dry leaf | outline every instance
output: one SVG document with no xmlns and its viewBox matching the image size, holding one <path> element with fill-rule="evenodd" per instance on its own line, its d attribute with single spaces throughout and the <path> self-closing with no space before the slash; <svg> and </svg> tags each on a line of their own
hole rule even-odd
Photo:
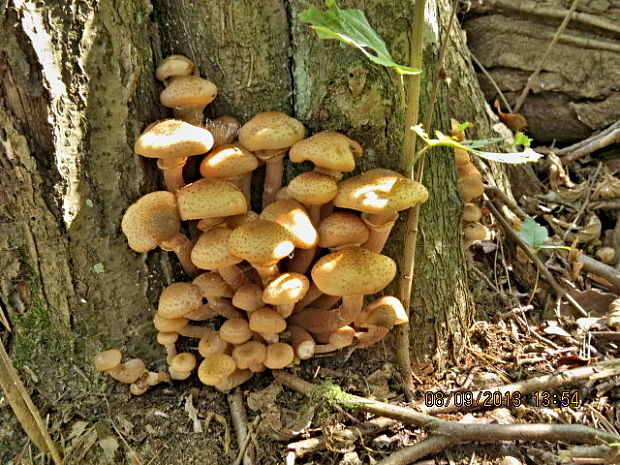
<svg viewBox="0 0 620 465">
<path fill-rule="evenodd" d="M 608 316 L 608 320 L 607 325 L 615 330 L 620 331 L 620 298 L 617 298 L 610 304 Z"/>
<path fill-rule="evenodd" d="M 185 399 L 184 409 L 188 414 L 189 418 L 192 420 L 193 426 L 193 431 L 196 433 L 202 433 L 203 431 L 201 422 L 198 417 L 198 411 L 193 403 L 193 399 L 190 393 Z"/>
<path fill-rule="evenodd" d="M 582 226 L 577 225 L 575 226 L 570 222 L 548 215 L 544 215 L 544 218 L 548 221 L 554 232 L 561 237 L 565 237 L 567 242 L 574 242 L 576 238 L 579 243 L 589 243 L 597 240 L 600 238 L 602 230 L 602 223 L 596 214 L 593 213 L 588 216 L 584 225 Z M 565 232 L 571 230 L 567 233 Z"/>
<path fill-rule="evenodd" d="M 103 451 L 104 455 L 108 460 L 108 461 L 113 462 L 117 449 L 118 451 L 119 444 L 117 440 L 113 436 L 109 436 L 103 439 L 99 439 L 99 444 Z"/>
<path fill-rule="evenodd" d="M 549 325 L 542 331 L 546 334 L 555 335 L 565 337 L 571 337 L 571 335 L 565 330 L 559 326 L 558 325 L 556 321 L 547 321 L 547 325 Z"/>
<path fill-rule="evenodd" d="M 501 110 L 500 105 L 498 100 L 495 100 L 494 105 L 497 111 L 498 118 L 509 128 L 515 133 L 518 132 L 523 131 L 527 128 L 528 124 L 526 118 L 522 115 L 518 113 L 503 113 Z"/>
<path fill-rule="evenodd" d="M 578 201 L 583 200 L 587 197 L 590 191 L 587 180 L 583 182 L 572 187 L 568 188 L 561 187 L 557 189 L 557 193 L 560 198 L 567 201 L 574 202 Z"/>
<path fill-rule="evenodd" d="M 572 290 L 571 295 L 592 317 L 596 316 L 601 317 L 607 314 L 610 304 L 617 296 L 611 293 L 601 291 L 597 289 L 589 289 L 584 291 Z M 561 302 L 560 311 L 564 315 L 572 315 L 575 311 L 572 306 L 572 305 L 567 302 Z"/>
<path fill-rule="evenodd" d="M 593 194 L 592 198 L 595 200 L 603 200 L 616 198 L 620 198 L 620 179 L 616 176 L 612 175 L 608 170 L 604 174 L 603 179 L 596 187 Z"/>
<path fill-rule="evenodd" d="M 551 152 L 547 155 L 547 159 L 550 163 L 549 170 L 549 182 L 553 190 L 557 190 L 561 186 L 566 186 L 567 188 L 571 188 L 575 186 L 566 173 L 561 160 L 555 153 Z"/>
</svg>

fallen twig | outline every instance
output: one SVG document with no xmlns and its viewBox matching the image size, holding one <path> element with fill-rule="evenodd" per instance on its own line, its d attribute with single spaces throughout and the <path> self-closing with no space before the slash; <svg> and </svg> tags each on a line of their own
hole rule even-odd
<svg viewBox="0 0 620 465">
<path fill-rule="evenodd" d="M 227 396 L 232 422 L 235 429 L 239 453 L 237 459 L 232 463 L 236 465 L 243 463 L 243 465 L 253 465 L 254 461 L 248 448 L 248 445 L 250 438 L 247 425 L 248 421 L 241 392 L 239 388 L 235 388 L 233 392 Z"/>
<path fill-rule="evenodd" d="M 344 407 L 399 420 L 403 423 L 417 426 L 440 436 L 437 440 L 429 438 L 420 452 L 415 458 L 419 458 L 445 448 L 448 443 L 512 441 L 516 440 L 539 441 L 557 441 L 598 445 L 620 441 L 620 436 L 581 425 L 533 424 L 486 424 L 464 423 L 440 419 L 411 409 L 376 401 L 347 393 L 338 388 L 324 389 L 287 372 L 274 370 L 273 374 L 277 381 L 305 395 L 318 396 L 329 402 L 334 402 Z M 391 464 L 411 463 L 403 460 Z M 401 450 L 400 456 L 408 454 Z"/>
<path fill-rule="evenodd" d="M 561 461 L 565 463 L 582 464 L 610 464 L 619 463 L 620 459 L 620 450 L 616 447 L 611 447 L 604 445 L 600 446 L 577 446 L 564 450 L 559 451 L 558 455 Z"/>
<path fill-rule="evenodd" d="M 581 305 L 557 282 L 551 273 L 547 268 L 531 249 L 516 232 L 491 200 L 485 194 L 484 199 L 487 206 L 510 238 L 515 241 L 534 263 L 539 270 L 541 275 L 551 286 L 556 293 L 561 298 L 565 298 L 581 315 L 586 316 L 588 315 Z"/>
<path fill-rule="evenodd" d="M 607 281 L 614 286 L 620 289 L 620 272 L 614 268 L 584 254 L 580 254 L 576 260 L 583 264 L 583 270 L 599 276 Z"/>
</svg>

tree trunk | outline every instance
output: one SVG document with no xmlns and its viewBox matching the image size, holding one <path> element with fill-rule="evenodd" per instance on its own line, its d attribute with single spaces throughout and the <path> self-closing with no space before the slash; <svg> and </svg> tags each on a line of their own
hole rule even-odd
<svg viewBox="0 0 620 465">
<path fill-rule="evenodd" d="M 170 53 L 183 53 L 195 61 L 203 74 L 218 85 L 219 95 L 208 111 L 212 115 L 232 114 L 244 121 L 262 110 L 279 110 L 297 116 L 310 131 L 337 130 L 360 142 L 366 150 L 359 171 L 378 166 L 399 169 L 404 121 L 396 75 L 369 63 L 356 49 L 320 39 L 296 15 L 310 4 L 299 0 L 218 0 L 189 2 L 182 0 L 107 0 L 59 1 L 0 0 L 0 114 L 2 147 L 0 153 L 0 308 L 8 317 L 13 332 L 1 331 L 3 340 L 27 385 L 36 391 L 40 408 L 63 413 L 56 426 L 79 416 L 94 424 L 105 413 L 98 393 L 108 382 L 95 374 L 89 360 L 96 351 L 112 346 L 122 347 L 124 353 L 151 361 L 163 359 L 152 325 L 153 310 L 162 285 L 182 277 L 178 265 L 163 251 L 140 255 L 130 251 L 120 230 L 121 217 L 130 203 L 160 185 L 155 165 L 132 153 L 133 142 L 147 124 L 167 114 L 158 103 L 159 84 L 154 78 L 155 63 Z M 429 156 L 424 182 L 432 195 L 423 208 L 412 312 L 414 351 L 441 368 L 449 358 L 458 360 L 472 316 L 461 243 L 460 202 L 451 151 L 438 149 Z M 451 34 L 447 64 L 449 78 L 442 83 L 433 126 L 447 132 L 450 117 L 476 122 L 472 137 L 491 135 L 491 123 L 457 27 Z M 340 1 L 342 8 L 355 7 L 363 10 L 398 62 L 408 62 L 411 10 L 397 0 Z M 439 48 L 449 16 L 448 0 L 429 1 L 423 81 L 425 111 Z M 401 255 L 404 218 L 400 219 L 386 252 L 397 260 Z M 230 461 L 215 451 L 205 451 L 198 441 L 185 456 L 225 462 Z M 0 458 L 6 459 L 20 447 L 19 443 L 3 448 L 0 440 Z M 180 464 L 167 451 L 158 458 Z M 125 404 L 117 395 L 112 410 Z M 172 441 L 177 428 L 165 432 Z M 290 178 L 296 169 L 289 165 L 287 174 Z"/>
</svg>

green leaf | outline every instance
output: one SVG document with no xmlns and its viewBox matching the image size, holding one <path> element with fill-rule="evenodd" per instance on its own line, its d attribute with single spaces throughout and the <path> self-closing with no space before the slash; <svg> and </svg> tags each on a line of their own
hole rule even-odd
<svg viewBox="0 0 620 465">
<path fill-rule="evenodd" d="M 533 139 L 526 136 L 525 134 L 521 132 L 517 132 L 515 135 L 514 140 L 514 145 L 522 145 L 528 147 L 529 147 Z"/>
<path fill-rule="evenodd" d="M 540 225 L 534 220 L 528 217 L 523 223 L 519 232 L 519 234 L 526 243 L 535 249 L 539 249 L 544 243 L 548 238 L 548 233 L 546 228 Z"/>
<path fill-rule="evenodd" d="M 458 124 L 455 129 L 464 131 L 465 130 L 471 126 L 472 126 L 472 123 L 468 121 L 465 121 L 465 122 Z"/>
<path fill-rule="evenodd" d="M 388 51 L 385 43 L 368 22 L 363 12 L 357 9 L 351 9 L 341 10 L 334 0 L 325 0 L 325 4 L 329 8 L 325 11 L 321 11 L 312 6 L 298 14 L 302 21 L 310 23 L 320 39 L 335 39 L 356 47 L 372 61 L 385 67 L 392 68 L 400 74 L 420 74 L 420 70 L 395 63 Z"/>
</svg>

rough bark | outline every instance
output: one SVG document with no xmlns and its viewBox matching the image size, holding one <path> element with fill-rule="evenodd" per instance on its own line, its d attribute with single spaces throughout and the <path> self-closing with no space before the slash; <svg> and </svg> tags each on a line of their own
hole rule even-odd
<svg viewBox="0 0 620 465">
<path fill-rule="evenodd" d="M 320 41 L 296 16 L 310 2 L 273 0 L 231 1 L 114 0 L 51 1 L 0 0 L 0 114 L 2 147 L 0 151 L 0 304 L 11 320 L 12 333 L 0 333 L 27 384 L 37 392 L 39 406 L 63 411 L 64 417 L 101 415 L 100 400 L 92 398 L 93 386 L 105 383 L 93 373 L 89 359 L 95 351 L 112 346 L 122 347 L 124 353 L 153 361 L 164 357 L 153 341 L 152 313 L 161 285 L 181 275 L 177 265 L 163 252 L 138 255 L 129 250 L 119 228 L 123 211 L 137 198 L 161 185 L 154 166 L 132 153 L 133 140 L 147 124 L 166 114 L 157 103 L 160 86 L 153 78 L 155 62 L 169 53 L 183 53 L 195 60 L 204 75 L 218 84 L 220 92 L 210 111 L 212 115 L 232 114 L 243 120 L 262 110 L 280 110 L 298 116 L 311 132 L 328 129 L 342 131 L 360 142 L 367 149 L 359 170 L 380 166 L 399 169 L 404 112 L 395 75 L 368 63 L 356 50 L 334 42 Z M 461 204 L 456 187 L 452 153 L 436 150 L 429 158 L 425 180 L 432 197 L 423 209 L 413 310 L 414 352 L 442 366 L 449 357 L 458 359 L 473 312 L 468 299 L 459 220 Z M 451 117 L 477 122 L 474 136 L 489 136 L 491 120 L 484 106 L 460 36 L 456 30 L 451 36 L 447 81 L 443 82 L 435 116 L 436 128 L 446 131 Z M 361 7 L 399 62 L 407 62 L 410 12 L 400 1 L 340 2 L 342 7 Z M 427 100 L 441 36 L 448 19 L 449 6 L 446 0 L 429 1 L 424 87 Z M 402 251 L 402 217 L 386 252 L 398 260 Z M 207 453 L 196 445 L 192 457 Z M 159 458 L 175 464 L 166 452 Z M 296 169 L 288 166 L 289 178 Z"/>
</svg>

